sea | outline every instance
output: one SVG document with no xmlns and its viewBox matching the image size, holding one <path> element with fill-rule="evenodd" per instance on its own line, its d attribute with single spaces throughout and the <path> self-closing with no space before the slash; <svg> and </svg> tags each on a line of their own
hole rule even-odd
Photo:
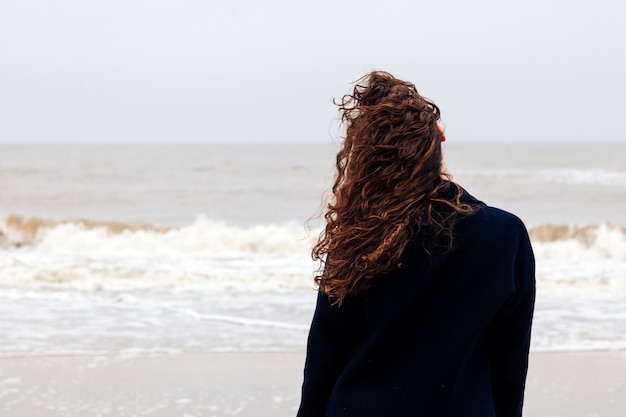
<svg viewBox="0 0 626 417">
<path fill-rule="evenodd" d="M 0 357 L 112 354 L 124 357 L 199 352 L 280 352 L 304 350 L 317 292 L 312 280 L 316 265 L 309 254 L 321 228 L 319 216 L 327 200 L 338 146 L 337 142 L 313 144 L 0 144 Z M 530 232 L 537 264 L 537 297 L 531 351 L 561 351 L 626 350 L 626 144 L 443 144 L 448 168 L 458 183 L 484 202 L 519 215 Z"/>
</svg>

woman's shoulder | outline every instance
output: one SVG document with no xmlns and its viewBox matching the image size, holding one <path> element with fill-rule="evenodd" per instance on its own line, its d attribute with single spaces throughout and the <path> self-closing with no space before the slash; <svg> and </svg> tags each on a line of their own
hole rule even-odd
<svg viewBox="0 0 626 417">
<path fill-rule="evenodd" d="M 527 235 L 526 226 L 520 217 L 504 209 L 492 206 L 476 198 L 464 189 L 462 199 L 475 206 L 475 210 L 471 215 L 466 218 L 461 220 L 459 226 L 475 233 L 478 233 L 484 236 L 512 236 Z"/>
<path fill-rule="evenodd" d="M 478 211 L 482 213 L 484 219 L 482 223 L 486 227 L 498 227 L 509 233 L 516 232 L 523 234 L 527 234 L 527 230 L 525 224 L 521 218 L 510 212 L 493 206 L 485 205 Z"/>
<path fill-rule="evenodd" d="M 516 215 L 510 212 L 503 209 L 485 204 L 481 206 L 477 211 L 477 214 L 481 214 L 485 222 L 494 223 L 501 223 L 511 227 L 525 229 L 524 222 Z"/>
</svg>

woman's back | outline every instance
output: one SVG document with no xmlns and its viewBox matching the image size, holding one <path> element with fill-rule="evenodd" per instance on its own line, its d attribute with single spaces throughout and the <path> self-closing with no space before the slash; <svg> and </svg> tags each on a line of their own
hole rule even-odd
<svg viewBox="0 0 626 417">
<path fill-rule="evenodd" d="M 445 139 L 438 126 L 439 110 L 434 104 L 418 95 L 413 85 L 383 73 L 373 73 L 340 105 L 348 125 L 345 143 L 337 158 L 338 173 L 333 190 L 335 201 L 328 206 L 326 228 L 312 253 L 325 266 L 316 278 L 320 290 L 309 336 L 299 417 L 345 416 L 362 417 L 440 416 L 521 417 L 535 291 L 534 260 L 526 229 L 518 217 L 475 200 L 442 171 L 441 141 Z"/>
<path fill-rule="evenodd" d="M 380 280 L 367 292 L 345 300 L 341 307 L 330 304 L 327 296 L 320 293 L 309 339 L 302 404 L 298 416 L 482 416 L 520 416 L 521 412 L 534 298 L 534 261 L 525 227 L 515 216 L 484 205 L 472 216 L 459 221 L 456 227 L 454 247 L 440 256 L 432 257 L 414 245 L 408 246 L 402 257 L 402 267 Z"/>
</svg>

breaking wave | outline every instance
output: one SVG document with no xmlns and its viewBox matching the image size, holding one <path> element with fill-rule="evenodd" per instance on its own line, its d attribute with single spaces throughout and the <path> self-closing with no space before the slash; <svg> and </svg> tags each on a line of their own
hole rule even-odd
<svg viewBox="0 0 626 417">
<path fill-rule="evenodd" d="M 94 350 L 103 345 L 109 350 L 117 349 L 116 339 L 125 338 L 120 350 L 128 345 L 148 349 L 155 332 L 158 340 L 176 340 L 165 348 L 177 350 L 196 349 L 199 343 L 211 350 L 286 349 L 303 344 L 315 296 L 312 275 L 316 266 L 308 254 L 317 233 L 307 234 L 302 225 L 293 224 L 240 227 L 201 217 L 186 227 L 164 227 L 91 221 L 82 219 L 59 221 L 13 216 L 0 220 L 0 296 L 13 330 L 2 341 L 6 346 L 0 352 L 53 351 L 64 348 Z M 583 226 L 545 224 L 529 228 L 537 263 L 537 303 L 533 347 L 534 351 L 561 350 L 623 349 L 626 290 L 626 228 L 621 225 L 603 223 Z M 118 323 L 134 323 L 133 331 L 117 334 Z M 38 311 L 43 320 L 32 322 L 31 311 Z M 37 324 L 31 335 L 22 329 Z M 172 330 L 180 328 L 180 335 L 171 339 Z M 58 317 L 57 324 L 51 327 L 49 317 Z M 187 338 L 189 332 L 195 332 L 194 338 Z M 83 334 L 94 334 L 94 338 L 86 338 Z"/>
<path fill-rule="evenodd" d="M 155 255 L 164 253 L 189 254 L 199 255 L 204 254 L 264 254 L 278 256 L 301 255 L 309 250 L 318 233 L 307 233 L 302 226 L 297 224 L 277 225 L 268 224 L 244 227 L 230 225 L 200 216 L 190 225 L 178 228 L 157 226 L 149 224 L 129 224 L 81 219 L 61 221 L 15 216 L 8 216 L 0 222 L 0 247 L 7 249 L 11 248 L 34 247 L 56 253 L 67 253 L 124 256 L 131 254 Z M 570 251 L 577 246 L 576 251 L 602 258 L 626 260 L 626 226 L 608 223 L 582 226 L 545 224 L 529 227 L 529 234 L 535 246 L 566 249 Z"/>
<path fill-rule="evenodd" d="M 312 287 L 312 262 L 309 255 L 312 236 L 307 236 L 303 226 L 295 224 L 277 225 L 258 225 L 248 228 L 224 224 L 204 217 L 198 217 L 194 223 L 180 228 L 163 228 L 151 225 L 132 225 L 84 220 L 54 221 L 33 218 L 28 219 L 12 216 L 0 221 L 0 287 L 33 289 L 52 288 L 87 290 L 122 290 L 142 288 L 206 288 L 252 290 L 274 290 Z"/>
<path fill-rule="evenodd" d="M 184 227 L 163 227 L 147 224 L 125 224 L 81 219 L 61 221 L 11 216 L 0 221 L 0 286 L 7 288 L 28 288 L 59 287 L 87 290 L 100 289 L 166 288 L 215 288 L 241 290 L 274 290 L 312 287 L 312 274 L 316 266 L 310 258 L 310 250 L 318 233 L 307 233 L 302 225 L 294 224 L 275 225 L 267 224 L 245 227 L 230 225 L 200 216 L 194 223 Z M 626 295 L 626 227 L 608 223 L 584 226 L 547 224 L 531 227 L 529 231 L 537 260 L 538 288 L 549 293 L 586 292 L 590 294 L 611 292 Z"/>
<path fill-rule="evenodd" d="M 257 254 L 288 255 L 306 250 L 309 241 L 302 226 L 296 224 L 278 225 L 258 225 L 247 228 L 229 225 L 200 216 L 193 224 L 181 228 L 155 226 L 148 224 L 128 224 L 113 222 L 105 222 L 82 219 L 60 221 L 14 216 L 9 216 L 0 222 L 0 246 L 6 248 L 34 247 L 54 253 L 66 253 L 127 256 L 129 254 L 140 254 L 153 255 L 165 253 L 188 254 Z"/>
<path fill-rule="evenodd" d="M 626 261 L 626 227 L 609 223 L 603 223 L 595 225 L 578 226 L 572 225 L 542 225 L 529 228 L 529 234 L 536 250 L 548 251 L 554 255 L 560 252 L 562 256 L 570 255 L 572 260 L 582 256 L 589 259 L 609 259 L 621 261 Z"/>
</svg>

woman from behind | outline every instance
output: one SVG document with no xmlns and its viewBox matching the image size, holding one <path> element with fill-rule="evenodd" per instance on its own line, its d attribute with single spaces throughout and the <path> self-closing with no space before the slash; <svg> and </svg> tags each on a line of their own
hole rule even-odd
<svg viewBox="0 0 626 417">
<path fill-rule="evenodd" d="M 309 334 L 299 417 L 352 417 L 451 416 L 502 417 L 521 416 L 535 292 L 534 260 L 526 229 L 518 217 L 480 202 L 451 180 L 444 168 L 441 143 L 446 139 L 439 124 L 440 111 L 434 103 L 419 95 L 414 85 L 384 72 L 372 72 L 358 81 L 353 90 L 338 103 L 346 131 L 336 164 L 337 172 L 332 190 L 333 198 L 325 214 L 326 226 L 313 250 L 313 257 L 323 263 L 314 280 L 319 288 L 316 308 Z"/>
</svg>

